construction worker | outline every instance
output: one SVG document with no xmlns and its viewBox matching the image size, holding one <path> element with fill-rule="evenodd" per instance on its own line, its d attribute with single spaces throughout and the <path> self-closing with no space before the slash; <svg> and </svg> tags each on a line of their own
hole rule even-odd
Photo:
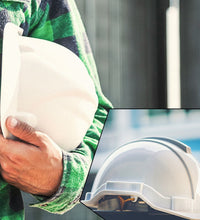
<svg viewBox="0 0 200 220">
<path fill-rule="evenodd" d="M 96 93 L 98 97 L 98 108 L 94 117 L 93 123 L 86 134 L 82 142 L 75 150 L 68 152 L 62 150 L 49 138 L 47 134 L 39 132 L 25 123 L 20 121 L 11 115 L 6 121 L 6 127 L 11 134 L 18 138 L 18 140 L 9 140 L 0 135 L 0 170 L 1 174 L 0 189 L 0 219 L 12 219 L 16 220 L 24 218 L 23 204 L 19 189 L 32 194 L 38 199 L 38 203 L 32 205 L 32 207 L 40 208 L 49 212 L 61 214 L 71 209 L 79 200 L 92 159 L 97 146 L 98 140 L 109 109 L 111 108 L 111 103 L 103 96 L 100 86 L 95 64 L 84 28 L 74 0 L 5 0 L 0 2 L 0 31 L 2 40 L 4 28 L 7 22 L 11 22 L 23 29 L 23 35 L 26 36 L 43 39 L 57 43 L 69 49 L 79 57 L 85 65 L 95 85 Z M 10 65 L 12 65 L 12 59 Z"/>
</svg>

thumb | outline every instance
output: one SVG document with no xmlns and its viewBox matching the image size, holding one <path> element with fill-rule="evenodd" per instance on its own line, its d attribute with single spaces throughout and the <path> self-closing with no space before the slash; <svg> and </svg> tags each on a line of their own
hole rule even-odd
<svg viewBox="0 0 200 220">
<path fill-rule="evenodd" d="M 41 142 L 39 136 L 33 127 L 29 126 L 28 124 L 17 119 L 11 116 L 9 116 L 6 120 L 6 126 L 9 131 L 16 137 L 28 143 L 35 145 L 39 147 L 41 144 Z"/>
</svg>

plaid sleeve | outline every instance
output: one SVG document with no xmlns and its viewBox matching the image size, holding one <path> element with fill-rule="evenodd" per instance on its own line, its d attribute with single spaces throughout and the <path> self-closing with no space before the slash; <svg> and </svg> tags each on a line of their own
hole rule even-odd
<svg viewBox="0 0 200 220">
<path fill-rule="evenodd" d="M 93 158 L 104 123 L 107 116 L 108 109 L 112 107 L 109 101 L 104 96 L 101 89 L 95 64 L 87 36 L 74 0 L 42 0 L 39 6 L 38 15 L 33 16 L 38 19 L 33 21 L 30 27 L 29 36 L 53 41 L 66 47 L 75 53 L 83 62 L 88 70 L 89 73 L 94 82 L 99 101 L 99 105 L 95 115 L 93 123 L 86 135 L 82 143 L 76 150 L 69 153 L 67 152 L 63 152 L 63 164 L 64 170 L 61 184 L 57 193 L 50 198 L 38 197 L 39 203 L 32 205 L 34 207 L 38 207 L 47 211 L 61 214 L 72 208 L 79 200 L 89 169 L 91 163 Z"/>
</svg>

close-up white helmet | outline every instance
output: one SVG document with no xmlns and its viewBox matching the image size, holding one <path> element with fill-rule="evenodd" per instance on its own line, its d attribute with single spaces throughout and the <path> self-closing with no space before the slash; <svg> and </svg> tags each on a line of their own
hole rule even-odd
<svg viewBox="0 0 200 220">
<path fill-rule="evenodd" d="M 98 172 L 91 191 L 87 193 L 84 201 L 82 201 L 85 205 L 95 210 L 108 211 L 136 211 L 147 212 L 149 207 L 154 210 L 171 215 L 189 219 L 200 219 L 200 172 L 199 165 L 195 158 L 192 156 L 190 148 L 186 145 L 178 141 L 172 139 L 161 137 L 151 137 L 149 138 L 142 138 L 126 144 L 115 151 L 108 157 Z M 129 203 L 128 207 L 124 207 L 127 200 Z"/>
<path fill-rule="evenodd" d="M 1 101 L 1 124 L 4 137 L 8 138 L 11 137 L 5 125 L 6 118 L 9 116 L 14 116 L 48 135 L 61 147 L 69 151 L 74 149 L 80 144 L 93 121 L 94 115 L 96 111 L 98 103 L 98 99 L 96 93 L 94 84 L 83 62 L 72 52 L 66 48 L 58 44 L 44 40 L 28 37 L 21 36 L 23 30 L 11 23 L 7 23 L 4 30 L 3 43 L 2 72 Z"/>
</svg>

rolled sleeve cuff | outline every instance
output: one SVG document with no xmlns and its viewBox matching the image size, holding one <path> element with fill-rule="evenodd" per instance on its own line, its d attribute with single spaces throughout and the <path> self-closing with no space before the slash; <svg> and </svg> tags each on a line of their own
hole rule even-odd
<svg viewBox="0 0 200 220">
<path fill-rule="evenodd" d="M 71 202 L 70 199 L 70 194 L 66 188 L 66 186 L 67 176 L 70 175 L 67 167 L 68 159 L 69 156 L 67 152 L 63 151 L 62 153 L 63 161 L 63 174 L 62 178 L 61 183 L 56 193 L 55 193 L 51 196 L 50 197 L 37 195 L 33 195 L 38 201 L 37 203 L 31 204 L 30 203 L 30 207 L 36 207 L 52 213 L 58 214 L 62 214 L 74 207 L 75 204 L 77 204 L 80 198 L 82 189 L 81 190 L 79 189 L 75 190 L 77 194 L 77 196 Z M 79 193 L 77 192 L 80 191 Z"/>
</svg>

